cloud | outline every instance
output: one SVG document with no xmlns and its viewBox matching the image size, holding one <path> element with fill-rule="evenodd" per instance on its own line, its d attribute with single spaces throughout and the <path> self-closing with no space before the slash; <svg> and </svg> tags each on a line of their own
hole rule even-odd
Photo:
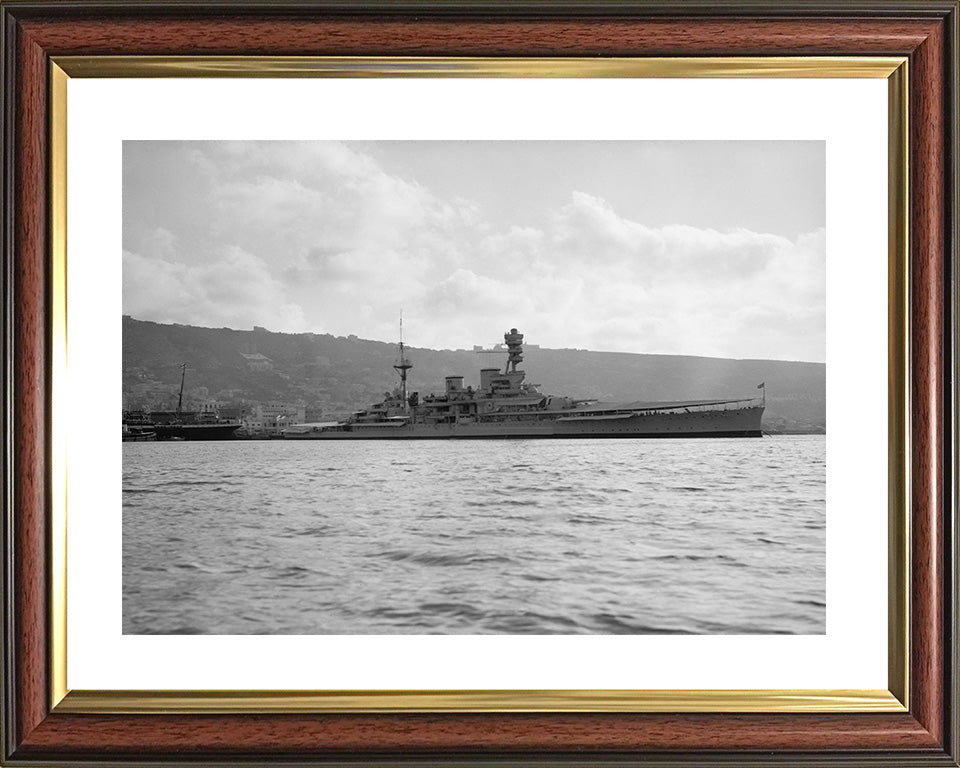
<svg viewBox="0 0 960 768">
<path fill-rule="evenodd" d="M 233 245 L 221 249 L 209 262 L 189 265 L 169 260 L 161 253 L 123 253 L 123 296 L 125 313 L 162 322 L 172 322 L 213 327 L 249 327 L 256 323 L 292 331 L 305 331 L 308 327 L 302 309 L 286 301 L 284 288 L 270 273 L 261 260 Z"/>
<path fill-rule="evenodd" d="M 821 229 L 793 238 L 736 228 L 721 230 L 680 225 L 652 227 L 624 216 L 601 197 L 570 188 L 563 203 L 544 210 L 538 221 L 496 221 L 468 194 L 443 199 L 413 178 L 389 172 L 371 155 L 339 142 L 190 143 L 168 142 L 161 149 L 165 170 L 125 177 L 124 240 L 124 312 L 146 319 L 245 328 L 260 324 L 274 330 L 323 332 L 393 340 L 401 308 L 409 344 L 427 347 L 464 347 L 495 342 L 506 327 L 519 327 L 533 344 L 608 350 L 821 360 L 825 357 L 825 232 Z M 502 194 L 510 195 L 509 179 L 502 180 Z"/>
</svg>

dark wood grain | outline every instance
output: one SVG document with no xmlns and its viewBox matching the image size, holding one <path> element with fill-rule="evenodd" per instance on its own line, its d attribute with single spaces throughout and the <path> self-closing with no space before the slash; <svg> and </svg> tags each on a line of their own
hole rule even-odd
<svg viewBox="0 0 960 768">
<path fill-rule="evenodd" d="M 937 748 L 937 741 L 909 715 L 860 716 L 820 715 L 799 717 L 780 715 L 392 715 L 262 716 L 146 716 L 130 717 L 79 715 L 48 718 L 23 745 L 23 755 L 80 749 L 94 742 L 102 753 L 121 755 L 161 752 L 189 744 L 193 748 L 222 753 L 277 753 L 342 752 L 368 750 L 384 752 L 470 749 L 489 753 L 495 751 L 636 751 L 681 749 L 756 750 L 862 749 L 867 745 L 878 750 Z"/>
<path fill-rule="evenodd" d="M 927 39 L 939 22 L 926 19 L 863 21 L 852 35 L 850 25 L 839 20 L 706 19 L 693 24 L 683 19 L 655 19 L 639 24 L 632 19 L 498 21 L 469 19 L 387 19 L 373 21 L 337 17 L 313 19 L 201 19 L 197 20 L 159 19 L 151 21 L 96 19 L 73 22 L 61 20 L 24 20 L 23 31 L 52 55 L 120 54 L 134 50 L 146 54 L 240 54 L 253 52 L 277 55 L 567 55 L 646 56 L 660 55 L 811 54 L 835 52 L 841 48 L 848 54 L 875 55 L 911 52 Z"/>
<path fill-rule="evenodd" d="M 46 471 L 47 378 L 46 267 L 46 62 L 43 49 L 22 36 L 17 47 L 18 88 L 16 190 L 14 289 L 17 300 L 14 305 L 13 371 L 14 377 L 14 501 L 18 516 L 15 541 L 16 613 L 19 620 L 16 639 L 17 697 L 17 729 L 21 742 L 47 715 L 46 524 L 47 498 Z"/>
<path fill-rule="evenodd" d="M 911 317 L 912 324 L 911 357 L 913 399 L 912 510 L 914 518 L 912 549 L 913 586 L 911 607 L 913 634 L 911 681 L 912 713 L 939 742 L 943 737 L 943 577 L 943 472 L 943 422 L 946 417 L 943 398 L 943 328 L 944 302 L 942 277 L 945 266 L 944 215 L 944 163 L 945 159 L 943 74 L 944 70 L 943 29 L 938 27 L 916 51 L 911 62 L 913 73 L 910 79 L 912 142 L 911 248 L 912 288 Z"/>
<path fill-rule="evenodd" d="M 14 402 L 15 646 L 12 655 L 15 758 L 40 764 L 54 759 L 89 760 L 287 756 L 292 759 L 377 760 L 509 759 L 514 762 L 591 760 L 595 762 L 663 760 L 700 763 L 780 761 L 957 765 L 957 752 L 946 727 L 955 716 L 952 658 L 944 649 L 949 495 L 944 490 L 949 387 L 954 386 L 945 362 L 946 277 L 952 252 L 951 146 L 955 50 L 951 39 L 956 7 L 932 3 L 921 11 L 888 3 L 872 15 L 860 5 L 855 18 L 817 14 L 813 5 L 786 18 L 648 18 L 640 11 L 599 17 L 560 15 L 518 19 L 421 14 L 340 15 L 302 11 L 285 16 L 245 9 L 243 16 L 181 11 L 149 16 L 121 6 L 96 16 L 82 10 L 6 7 L 6 67 L 16 67 L 15 143 L 6 148 L 5 163 L 15 162 L 14 249 L 9 253 L 15 279 L 14 308 Z M 47 701 L 46 538 L 47 315 L 46 228 L 46 63 L 51 54 L 165 54 L 440 55 L 688 55 L 851 54 L 906 55 L 911 58 L 911 283 L 912 461 L 911 712 L 903 715 L 381 715 L 107 716 L 50 714 Z"/>
</svg>

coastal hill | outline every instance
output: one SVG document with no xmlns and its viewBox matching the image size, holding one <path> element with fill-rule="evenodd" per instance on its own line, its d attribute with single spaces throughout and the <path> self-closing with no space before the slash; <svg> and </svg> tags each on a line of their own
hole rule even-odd
<svg viewBox="0 0 960 768">
<path fill-rule="evenodd" d="M 259 328 L 249 331 L 147 322 L 123 316 L 123 407 L 162 410 L 175 407 L 182 363 L 187 363 L 185 407 L 197 407 L 206 400 L 232 405 L 254 402 L 303 402 L 311 419 L 335 417 L 377 401 L 398 382 L 392 366 L 397 353 L 396 344 L 322 334 L 284 334 Z M 824 432 L 826 424 L 825 364 L 816 363 L 603 352 L 526 347 L 525 352 L 526 381 L 538 384 L 545 393 L 606 400 L 676 400 L 709 397 L 751 397 L 760 395 L 756 385 L 766 381 L 767 406 L 763 427 L 770 430 Z M 465 384 L 478 385 L 480 367 L 502 366 L 506 355 L 483 355 L 463 350 L 430 350 L 409 348 L 414 367 L 409 376 L 409 390 L 425 394 L 442 390 L 445 375 L 463 374 Z"/>
</svg>

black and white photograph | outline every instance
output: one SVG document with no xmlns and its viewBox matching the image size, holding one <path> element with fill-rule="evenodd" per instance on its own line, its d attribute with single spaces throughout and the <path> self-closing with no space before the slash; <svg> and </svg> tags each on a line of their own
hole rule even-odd
<svg viewBox="0 0 960 768">
<path fill-rule="evenodd" d="M 122 154 L 122 626 L 124 635 L 823 635 L 826 629 L 826 141 L 736 141 L 172 141 L 124 140 Z"/>
</svg>

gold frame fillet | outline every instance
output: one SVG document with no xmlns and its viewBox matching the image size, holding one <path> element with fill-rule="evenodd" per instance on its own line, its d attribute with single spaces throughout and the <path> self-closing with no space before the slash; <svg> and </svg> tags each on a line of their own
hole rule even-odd
<svg viewBox="0 0 960 768">
<path fill-rule="evenodd" d="M 52 293 L 51 493 L 50 690 L 51 708 L 58 712 L 90 713 L 391 712 L 905 712 L 909 705 L 909 563 L 910 517 L 907 504 L 909 479 L 908 338 L 908 63 L 905 57 L 499 58 L 395 57 L 271 57 L 63 56 L 50 60 L 50 214 Z M 877 78 L 888 80 L 888 360 L 888 472 L 889 540 L 888 574 L 888 690 L 576 690 L 256 691 L 70 690 L 67 685 L 67 480 L 67 440 L 64 405 L 67 364 L 66 206 L 67 84 L 71 77 L 126 78 L 388 77 L 661 78 Z"/>
</svg>

